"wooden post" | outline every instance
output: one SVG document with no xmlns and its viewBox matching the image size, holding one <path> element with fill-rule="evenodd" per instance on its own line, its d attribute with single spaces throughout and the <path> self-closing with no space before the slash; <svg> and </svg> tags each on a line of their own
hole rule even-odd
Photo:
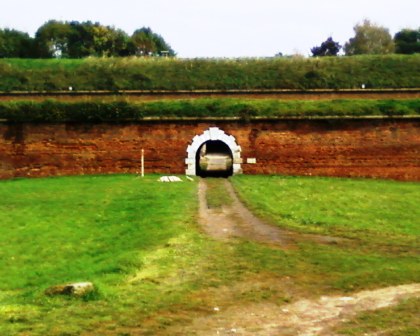
<svg viewBox="0 0 420 336">
<path fill-rule="evenodd" d="M 141 152 L 141 177 L 144 177 L 144 149 L 142 149 Z"/>
</svg>

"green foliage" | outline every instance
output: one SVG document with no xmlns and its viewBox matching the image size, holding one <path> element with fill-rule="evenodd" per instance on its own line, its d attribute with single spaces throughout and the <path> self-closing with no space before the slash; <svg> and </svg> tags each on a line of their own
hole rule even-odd
<svg viewBox="0 0 420 336">
<path fill-rule="evenodd" d="M 5 28 L 7 29 L 0 29 L 0 58 L 27 58 L 33 56 L 33 41 L 28 34 L 15 30 Z"/>
<path fill-rule="evenodd" d="M 416 30 L 410 29 L 404 29 L 399 32 L 395 34 L 394 39 L 396 47 L 396 53 L 405 54 L 409 54 L 420 53 L 420 27 Z"/>
<path fill-rule="evenodd" d="M 368 20 L 366 18 L 362 24 L 357 24 L 354 28 L 355 36 L 348 41 L 345 45 L 344 48 L 346 55 L 376 54 L 380 55 L 393 53 L 395 49 L 395 44 L 387 28 L 373 24 Z"/>
<path fill-rule="evenodd" d="M 75 91 L 114 90 L 218 90 L 293 89 L 343 89 L 360 88 L 363 83 L 368 88 L 420 88 L 420 55 L 387 55 L 377 56 L 303 58 L 241 59 L 224 60 L 218 59 L 196 59 L 186 60 L 170 58 L 91 58 L 76 60 L 40 60 L 8 59 L 0 60 L 0 91 L 48 91 L 67 90 L 71 86 Z"/>
<path fill-rule="evenodd" d="M 175 53 L 172 49 L 164 40 L 161 36 L 155 33 L 149 28 L 144 27 L 135 31 L 131 37 L 131 41 L 134 48 L 134 55 L 140 56 L 157 55 L 162 56 L 163 54 L 162 52 L 166 53 L 167 56 L 175 56 Z"/>
<path fill-rule="evenodd" d="M 78 121 L 94 122 L 103 121 L 128 121 L 141 120 L 147 117 L 163 118 L 202 117 L 234 117 L 246 120 L 258 117 L 321 116 L 391 116 L 420 115 L 420 99 L 406 100 L 355 100 L 283 101 L 266 99 L 262 100 L 226 99 L 198 99 L 196 100 L 167 100 L 136 103 L 132 103 L 122 100 L 109 102 L 95 101 L 65 102 L 53 100 L 47 100 L 39 102 L 33 101 L 0 102 L 0 119 L 19 122 L 55 122 Z"/>
<path fill-rule="evenodd" d="M 316 46 L 311 49 L 313 56 L 314 57 L 333 56 L 337 56 L 338 53 L 342 47 L 341 46 L 338 42 L 336 42 L 331 38 L 333 37 L 329 37 L 328 39 L 321 44 L 321 46 Z"/>
<path fill-rule="evenodd" d="M 50 20 L 38 28 L 34 39 L 25 33 L 14 30 L 4 29 L 0 29 L 0 58 L 10 57 L 23 58 L 81 58 L 89 56 L 107 57 L 114 56 L 124 56 L 137 55 L 152 56 L 162 55 L 162 51 L 169 51 L 166 55 L 173 56 L 176 54 L 160 35 L 152 32 L 150 28 L 142 28 L 138 30 L 130 37 L 123 31 L 110 26 L 105 26 L 97 22 L 85 21 L 87 22 Z"/>
</svg>

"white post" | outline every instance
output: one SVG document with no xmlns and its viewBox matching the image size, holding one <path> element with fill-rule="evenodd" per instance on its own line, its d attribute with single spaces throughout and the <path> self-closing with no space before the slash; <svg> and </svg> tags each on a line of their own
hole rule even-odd
<svg viewBox="0 0 420 336">
<path fill-rule="evenodd" d="M 144 177 L 144 149 L 142 149 L 141 152 L 141 176 Z"/>
</svg>

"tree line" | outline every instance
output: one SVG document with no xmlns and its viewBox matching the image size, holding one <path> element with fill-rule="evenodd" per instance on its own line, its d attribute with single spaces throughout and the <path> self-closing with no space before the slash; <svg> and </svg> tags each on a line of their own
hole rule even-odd
<svg viewBox="0 0 420 336">
<path fill-rule="evenodd" d="M 158 34 L 153 32 L 150 28 L 146 27 L 138 29 L 130 36 L 122 30 L 114 27 L 103 25 L 97 22 L 60 21 L 50 20 L 41 26 L 36 32 L 34 38 L 30 37 L 27 33 L 12 29 L 0 29 L 0 58 L 81 58 L 91 56 L 103 57 L 122 56 L 175 56 L 175 52 L 167 42 Z"/>
<path fill-rule="evenodd" d="M 122 30 L 114 27 L 101 25 L 97 22 L 60 21 L 50 20 L 40 27 L 33 38 L 26 33 L 12 29 L 0 29 L 0 58 L 81 58 L 91 56 L 103 57 L 124 56 L 176 56 L 175 52 L 167 42 L 159 34 L 155 33 L 148 27 L 139 28 L 130 36 Z M 343 47 L 330 36 L 318 46 L 314 46 L 311 50 L 312 56 L 316 57 L 325 56 L 337 56 L 342 49 L 345 55 L 372 54 L 388 54 L 392 53 L 405 54 L 420 53 L 420 29 L 403 29 L 392 37 L 387 28 L 371 23 L 368 19 L 354 27 L 355 34 Z M 275 56 L 283 56 L 281 52 Z"/>
<path fill-rule="evenodd" d="M 316 57 L 325 56 L 336 56 L 342 48 L 344 53 L 349 56 L 353 55 L 368 54 L 389 54 L 393 53 L 402 54 L 409 54 L 420 53 L 420 29 L 404 29 L 398 32 L 392 37 L 387 28 L 372 23 L 366 19 L 361 24 L 357 24 L 353 29 L 355 34 L 349 41 L 345 43 L 344 47 L 330 37 L 319 46 L 316 46 L 311 49 L 312 56 Z"/>
</svg>

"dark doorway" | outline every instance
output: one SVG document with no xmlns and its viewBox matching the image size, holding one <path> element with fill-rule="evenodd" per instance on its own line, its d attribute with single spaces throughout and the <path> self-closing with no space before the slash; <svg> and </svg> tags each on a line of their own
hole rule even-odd
<svg viewBox="0 0 420 336">
<path fill-rule="evenodd" d="M 198 150 L 196 156 L 196 175 L 203 177 L 227 177 L 233 175 L 233 157 L 232 152 L 228 146 L 224 142 L 219 140 L 213 141 L 208 141 L 203 144 Z"/>
</svg>

